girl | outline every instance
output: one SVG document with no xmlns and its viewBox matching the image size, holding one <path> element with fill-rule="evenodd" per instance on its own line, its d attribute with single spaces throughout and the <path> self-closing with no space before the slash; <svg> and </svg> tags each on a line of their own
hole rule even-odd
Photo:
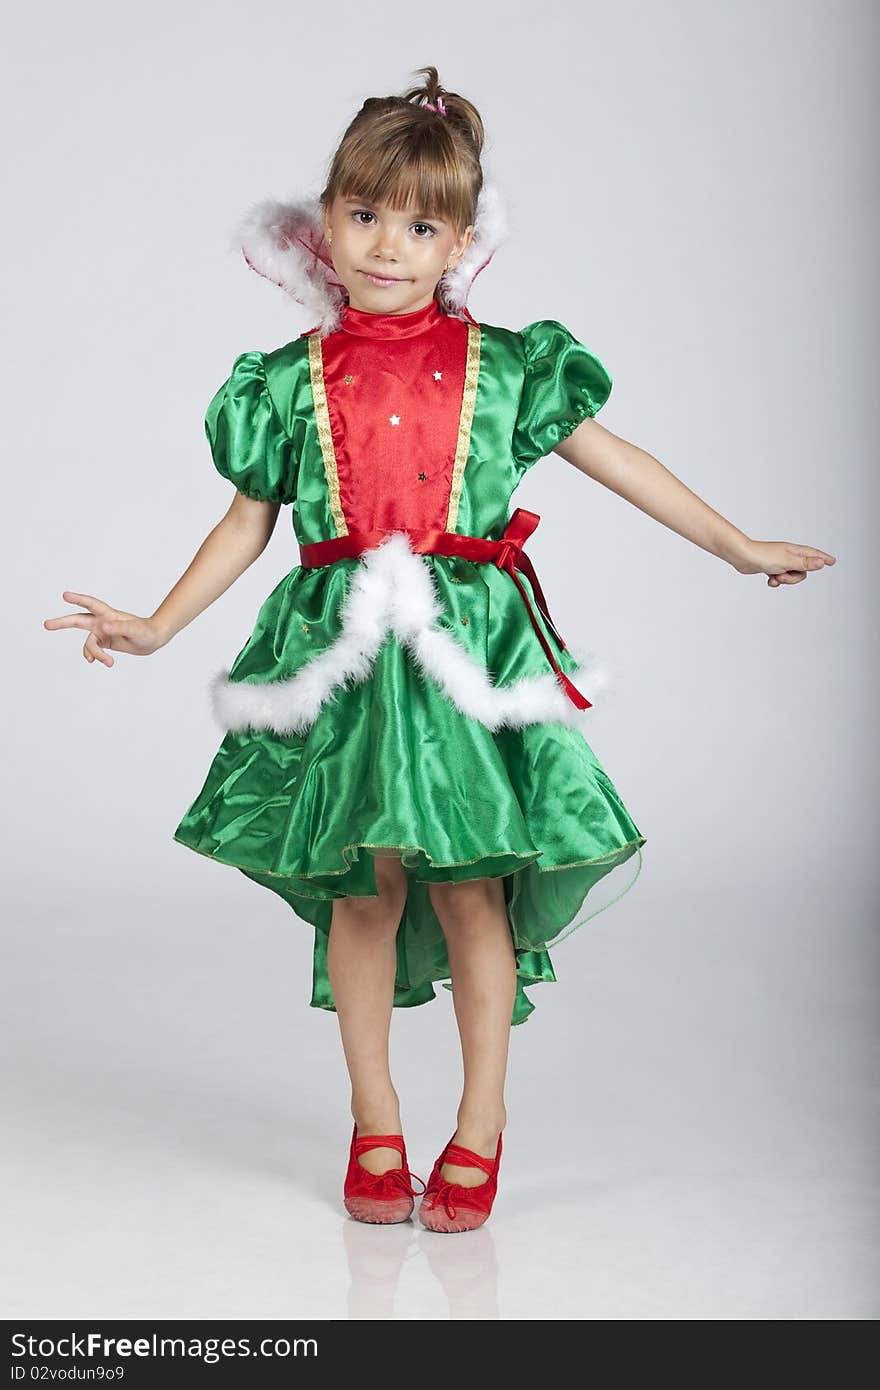
<svg viewBox="0 0 880 1390">
<path fill-rule="evenodd" d="M 470 286 L 504 238 L 504 208 L 480 169 L 484 125 L 472 103 L 440 87 L 436 68 L 427 67 L 422 84 L 393 97 L 367 99 L 341 139 L 320 197 L 253 207 L 242 228 L 246 261 L 308 308 L 315 326 L 274 351 L 243 351 L 207 408 L 206 430 L 216 468 L 237 489 L 228 512 L 154 614 L 144 619 L 70 590 L 62 596 L 85 610 L 44 622 L 47 628 L 85 627 L 84 658 L 112 666 L 111 650 L 146 656 L 164 645 L 228 588 L 266 547 L 282 505 L 291 503 L 301 561 L 268 595 L 245 647 L 211 681 L 212 706 L 225 735 L 201 791 L 178 824 L 173 838 L 279 894 L 314 930 L 312 1006 L 336 1011 L 351 1082 L 352 1135 L 343 1199 L 352 1217 L 385 1224 L 409 1218 L 415 1196 L 387 1054 L 392 1009 L 428 1003 L 437 981 L 451 981 L 465 1076 L 455 1131 L 433 1166 L 418 1214 L 425 1227 L 446 1232 L 477 1228 L 491 1211 L 501 1154 L 509 1032 L 534 1010 L 523 986 L 555 979 L 548 948 L 603 908 L 596 887 L 635 881 L 645 840 L 581 730 L 597 675 L 561 638 L 523 545 L 540 517 L 520 507 L 508 518 L 508 500 L 530 466 L 552 451 L 743 574 L 766 573 L 770 587 L 797 583 L 836 557 L 804 545 L 754 541 L 710 508 L 651 455 L 594 422 L 612 387 L 608 370 L 560 322 L 541 319 L 518 331 L 477 322 L 465 306 Z"/>
</svg>

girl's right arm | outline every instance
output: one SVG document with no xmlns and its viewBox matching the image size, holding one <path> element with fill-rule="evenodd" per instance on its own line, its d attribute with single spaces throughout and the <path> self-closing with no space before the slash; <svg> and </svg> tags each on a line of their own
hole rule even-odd
<svg viewBox="0 0 880 1390">
<path fill-rule="evenodd" d="M 280 508 L 279 503 L 254 500 L 237 491 L 228 512 L 206 537 L 187 569 L 150 617 L 145 618 L 114 608 L 99 598 L 66 590 L 61 594 L 66 602 L 79 603 L 86 611 L 44 620 L 44 628 L 51 630 L 74 627 L 87 629 L 89 634 L 83 646 L 83 656 L 90 664 L 96 660 L 110 667 L 115 664 L 107 649 L 148 656 L 163 646 L 229 588 L 264 550 L 272 534 Z"/>
</svg>

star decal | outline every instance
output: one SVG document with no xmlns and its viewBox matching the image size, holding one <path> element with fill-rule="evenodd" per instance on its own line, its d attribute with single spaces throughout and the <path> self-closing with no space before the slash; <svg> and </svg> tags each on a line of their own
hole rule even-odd
<svg viewBox="0 0 880 1390">
<path fill-rule="evenodd" d="M 418 479 L 423 481 L 427 479 L 427 474 L 424 472 L 418 472 Z"/>
<path fill-rule="evenodd" d="M 390 418 L 390 422 L 392 426 L 396 426 L 400 424 L 400 417 L 394 413 Z"/>
<path fill-rule="evenodd" d="M 442 371 L 436 369 L 433 373 L 434 380 L 438 381 L 442 380 Z"/>
</svg>

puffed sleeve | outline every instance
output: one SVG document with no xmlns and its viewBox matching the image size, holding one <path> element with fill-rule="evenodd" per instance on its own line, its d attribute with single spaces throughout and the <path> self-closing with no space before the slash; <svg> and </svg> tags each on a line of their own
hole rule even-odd
<svg viewBox="0 0 880 1390">
<path fill-rule="evenodd" d="M 241 353 L 234 361 L 230 375 L 211 400 L 205 416 L 205 430 L 217 471 L 241 492 L 252 499 L 285 503 L 295 501 L 297 465 L 294 447 L 284 428 L 270 394 L 266 376 L 265 354 L 257 349 Z"/>
<path fill-rule="evenodd" d="M 603 364 L 578 341 L 562 323 L 554 320 L 538 320 L 521 330 L 525 353 L 525 374 L 513 439 L 514 456 L 523 471 L 551 451 L 578 426 L 586 416 L 594 416 L 605 403 L 611 391 L 612 379 Z"/>
</svg>

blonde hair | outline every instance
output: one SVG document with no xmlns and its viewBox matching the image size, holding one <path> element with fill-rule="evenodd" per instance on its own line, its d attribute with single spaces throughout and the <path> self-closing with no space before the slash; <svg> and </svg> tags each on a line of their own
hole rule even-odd
<svg viewBox="0 0 880 1390">
<path fill-rule="evenodd" d="M 480 157 L 484 142 L 484 125 L 477 110 L 469 100 L 440 86 L 437 67 L 430 66 L 414 70 L 424 76 L 424 83 L 395 96 L 367 98 L 347 128 L 331 160 L 326 185 L 319 198 L 326 211 L 336 197 L 361 198 L 373 204 L 386 203 L 397 211 L 414 204 L 420 213 L 448 220 L 458 235 L 475 222 L 477 203 L 483 182 Z M 436 105 L 439 97 L 446 112 L 445 116 L 423 104 L 426 100 Z"/>
</svg>

